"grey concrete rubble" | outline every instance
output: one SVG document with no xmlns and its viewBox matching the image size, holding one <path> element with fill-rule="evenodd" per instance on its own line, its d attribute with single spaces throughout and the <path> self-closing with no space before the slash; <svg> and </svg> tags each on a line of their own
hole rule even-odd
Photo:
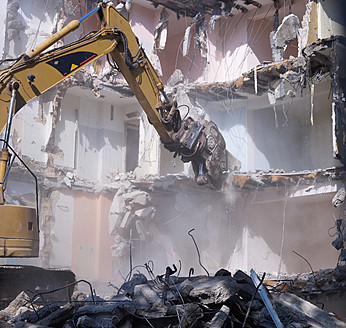
<svg viewBox="0 0 346 328">
<path fill-rule="evenodd" d="M 345 200 L 346 195 L 345 188 L 340 188 L 336 194 L 333 198 L 332 202 L 335 208 L 336 206 L 336 208 L 340 207 Z"/>
<path fill-rule="evenodd" d="M 295 315 L 299 318 L 301 318 L 302 323 L 307 326 L 314 327 L 324 328 L 341 327 L 346 327 L 346 324 L 326 313 L 316 306 L 308 302 L 303 301 L 302 299 L 293 294 L 289 293 L 283 293 L 274 296 L 275 302 L 278 308 L 284 309 L 284 311 L 290 312 L 290 315 Z M 304 316 L 301 314 L 304 313 Z"/>
<path fill-rule="evenodd" d="M 18 17 L 18 11 L 20 7 L 19 3 L 16 1 L 12 1 L 7 7 L 7 14 L 6 23 L 7 37 L 8 41 L 10 41 L 14 39 L 19 35 L 21 31 L 25 31 L 26 27 L 22 21 Z"/>
<path fill-rule="evenodd" d="M 299 18 L 295 14 L 290 14 L 284 18 L 280 26 L 275 31 L 270 34 L 270 40 L 272 48 L 273 61 L 277 61 L 281 60 L 286 46 L 292 41 L 296 39 L 299 34 L 298 33 L 300 26 Z"/>
<path fill-rule="evenodd" d="M 345 207 L 343 218 L 341 215 L 335 222 L 336 231 L 335 234 L 335 238 L 332 243 L 332 244 L 335 249 L 340 250 L 340 253 L 338 261 L 342 263 L 346 261 L 346 254 L 345 250 L 346 242 L 346 209 Z M 338 191 L 335 195 L 332 200 L 332 203 L 335 208 L 339 208 L 344 202 L 346 197 L 345 188 L 343 187 L 338 190 Z"/>
<path fill-rule="evenodd" d="M 233 275 L 229 271 L 222 269 L 213 276 L 199 276 L 181 277 L 172 274 L 176 269 L 166 268 L 166 274 L 154 277 L 151 268 L 146 264 L 151 281 L 142 273 L 134 274 L 132 279 L 127 280 L 120 288 L 116 294 L 106 299 L 100 297 L 93 294 L 88 296 L 78 291 L 74 292 L 70 301 L 56 303 L 49 300 L 49 294 L 45 294 L 43 307 L 39 293 L 32 300 L 27 295 L 32 307 L 36 307 L 35 312 L 27 307 L 24 312 L 19 313 L 22 305 L 22 293 L 4 310 L 0 312 L 0 324 L 5 328 L 22 327 L 28 324 L 44 327 L 78 327 L 82 328 L 91 327 L 190 327 L 240 327 L 246 321 L 246 327 L 274 327 L 272 322 L 268 315 L 267 310 L 249 276 L 240 270 Z M 283 293 L 271 288 L 270 293 L 277 314 L 285 327 L 346 327 L 346 323 L 323 311 L 309 302 L 291 293 Z"/>
<path fill-rule="evenodd" d="M 155 28 L 154 37 L 157 43 L 157 48 L 161 50 L 165 49 L 167 39 L 168 29 L 168 14 L 164 7 L 160 14 L 160 20 L 156 27 Z"/>
<path fill-rule="evenodd" d="M 187 56 L 188 53 L 190 48 L 191 37 L 192 29 L 191 31 L 191 26 L 190 26 L 186 28 L 184 36 L 183 49 L 183 56 Z"/>
<path fill-rule="evenodd" d="M 184 77 L 184 76 L 181 71 L 182 70 L 176 69 L 170 77 L 167 82 L 167 86 L 170 87 L 172 87 L 178 84 L 178 83 L 183 81 Z"/>
<path fill-rule="evenodd" d="M 126 252 L 129 246 L 128 235 L 131 229 L 135 229 L 143 241 L 147 240 L 150 236 L 149 228 L 150 222 L 153 218 L 155 214 L 155 209 L 151 204 L 151 197 L 147 192 L 138 190 L 131 188 L 128 189 L 124 186 L 118 190 L 113 200 L 109 216 L 109 231 L 112 236 L 114 236 L 114 243 L 112 247 L 112 254 L 116 257 L 123 256 Z"/>
</svg>

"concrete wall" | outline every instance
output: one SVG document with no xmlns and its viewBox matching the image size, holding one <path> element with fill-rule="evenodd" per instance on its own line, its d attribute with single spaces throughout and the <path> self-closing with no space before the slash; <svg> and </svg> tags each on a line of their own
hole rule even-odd
<svg viewBox="0 0 346 328">
<path fill-rule="evenodd" d="M 43 150 L 48 141 L 51 129 L 51 121 L 49 113 L 51 106 L 50 102 L 45 103 L 40 100 L 33 100 L 22 109 L 15 117 L 12 124 L 12 144 L 15 148 L 17 152 L 23 156 L 28 156 L 29 158 L 41 163 L 46 163 L 47 159 L 47 153 Z M 46 119 L 41 119 L 43 114 Z"/>
<path fill-rule="evenodd" d="M 253 267 L 256 271 L 297 273 L 310 271 L 307 263 L 292 251 L 295 251 L 307 259 L 314 269 L 330 268 L 336 265 L 339 254 L 331 245 L 333 238 L 328 235 L 328 231 L 334 224 L 334 216 L 338 217 L 342 210 L 333 208 L 331 200 L 335 193 L 318 194 L 313 197 L 295 197 L 287 188 L 288 197 L 284 196 L 285 190 L 277 190 L 244 194 L 237 198 L 236 212 L 231 217 L 231 238 L 232 242 L 230 259 L 228 266 L 233 271 L 237 268 L 244 268 L 248 270 Z M 336 192 L 337 186 L 330 189 Z"/>
<path fill-rule="evenodd" d="M 298 95 L 294 98 L 286 97 L 276 102 L 275 107 L 269 104 L 267 95 L 257 96 L 249 96 L 247 100 L 239 101 L 234 105 L 231 100 L 216 102 L 209 102 L 196 98 L 197 102 L 206 108 L 209 118 L 217 124 L 225 139 L 228 150 L 242 162 L 241 171 L 253 171 L 263 169 L 282 169 L 288 172 L 300 170 L 308 170 L 331 167 L 340 166 L 340 161 L 333 159 L 332 146 L 332 137 L 331 100 L 328 96 L 330 85 L 329 80 L 314 86 L 315 90 L 312 97 L 309 89 L 304 89 L 303 98 Z M 286 86 L 285 93 L 290 88 Z"/>
<path fill-rule="evenodd" d="M 345 20 L 345 16 L 344 14 L 346 10 L 346 5 L 344 1 L 336 2 L 331 0 L 323 1 L 319 0 L 317 5 L 318 25 L 318 38 L 322 39 L 337 35 L 342 36 L 346 36 Z"/>
<path fill-rule="evenodd" d="M 18 31 L 18 35 L 13 40 L 5 42 L 4 52 L 13 58 L 17 57 L 29 49 L 33 48 L 51 35 L 53 28 L 56 23 L 58 3 L 54 2 L 47 2 L 43 0 L 31 0 L 27 1 L 23 0 L 18 0 L 19 8 L 17 16 L 14 18 L 23 24 L 16 24 Z"/>
<path fill-rule="evenodd" d="M 71 268 L 72 264 L 72 253 L 71 251 L 73 243 L 73 230 L 74 214 L 75 210 L 74 205 L 74 193 L 70 191 L 61 191 L 55 193 L 55 200 L 52 199 L 53 206 L 52 211 L 54 222 L 50 233 L 51 235 L 51 241 L 52 245 L 50 262 L 50 266 L 54 267 Z"/>
<path fill-rule="evenodd" d="M 272 60 L 271 50 L 269 38 L 269 34 L 273 29 L 273 23 L 274 9 L 273 4 L 269 4 L 256 9 L 253 9 L 243 14 L 240 13 L 231 17 L 225 18 L 221 18 L 216 22 L 214 30 L 210 31 L 208 25 L 207 51 L 206 55 L 202 56 L 197 46 L 194 46 L 195 28 L 195 24 L 189 19 L 183 19 L 177 20 L 173 12 L 169 18 L 170 23 L 168 33 L 168 40 L 166 44 L 166 49 L 158 51 L 163 72 L 163 80 L 166 81 L 176 68 L 180 69 L 188 82 L 206 82 L 210 83 L 234 80 L 239 77 L 242 73 L 246 72 L 264 61 Z M 191 43 L 188 54 L 185 58 L 182 53 L 185 28 L 192 27 L 192 34 Z M 305 1 L 295 1 L 292 5 L 292 12 L 302 20 L 305 10 Z M 288 45 L 283 58 L 286 59 L 291 55 L 297 56 L 297 42 L 292 45 Z M 281 4 L 279 11 L 279 16 L 280 24 L 284 16 L 289 14 L 288 4 Z M 210 21 L 206 18 L 206 25 Z"/>
<path fill-rule="evenodd" d="M 0 22 L 1 26 L 5 26 L 6 14 L 6 8 L 7 4 L 6 1 L 2 1 L 1 3 L 0 1 Z M 0 33 L 0 50 L 2 54 L 4 51 L 5 37 L 5 33 Z"/>
<path fill-rule="evenodd" d="M 56 126 L 56 136 L 55 141 L 56 145 L 64 154 L 63 158 L 54 160 L 56 165 L 68 167 L 76 170 L 76 176 L 79 178 L 97 181 L 104 181 L 109 174 L 111 169 L 121 171 L 123 170 L 122 158 L 123 154 L 124 115 L 123 111 L 115 109 L 112 120 L 111 119 L 111 103 L 102 99 L 102 101 L 96 99 L 90 91 L 81 96 L 76 96 L 69 94 L 63 99 L 60 118 Z M 116 103 L 116 97 L 113 102 Z"/>
<path fill-rule="evenodd" d="M 224 112 L 225 108 L 218 108 L 213 105 L 211 106 L 207 106 L 209 114 L 210 119 L 215 122 L 218 126 L 226 142 L 227 150 L 237 158 L 242 163 L 241 170 L 245 172 L 248 168 L 247 164 L 248 148 L 248 143 L 247 139 L 248 129 L 247 112 L 246 108 L 227 109 Z"/>
<path fill-rule="evenodd" d="M 153 261 L 155 274 L 163 273 L 167 265 L 181 266 L 181 275 L 187 275 L 191 266 L 196 274 L 205 274 L 204 270 L 199 264 L 199 258 L 193 241 L 187 232 L 191 230 L 199 249 L 201 262 L 211 275 L 222 267 L 234 272 L 238 269 L 248 271 L 253 267 L 257 272 L 286 273 L 310 272 L 308 264 L 298 255 L 294 251 L 306 258 L 315 270 L 334 267 L 340 253 L 331 246 L 335 218 L 343 214 L 343 208 L 334 209 L 331 200 L 342 183 L 333 183 L 326 185 L 319 182 L 312 188 L 307 185 L 289 185 L 273 188 L 259 189 L 252 192 L 229 191 L 228 193 L 214 193 L 200 189 L 192 190 L 182 185 L 179 192 L 160 193 L 160 183 L 156 183 L 155 192 L 150 192 L 150 203 L 155 209 L 155 216 L 151 220 L 140 219 L 150 238 L 141 239 L 132 221 L 123 235 L 129 243 L 130 230 L 132 230 L 132 265 L 134 266 Z M 129 266 L 128 257 L 124 256 L 124 262 L 118 265 L 121 275 L 127 275 Z M 114 281 L 121 281 L 121 276 L 115 272 Z M 165 181 L 161 181 L 161 187 L 164 188 Z"/>
<path fill-rule="evenodd" d="M 72 255 L 72 270 L 79 277 L 98 279 L 104 281 L 111 278 L 111 239 L 108 230 L 108 215 L 111 201 L 108 197 L 82 192 L 74 192 L 73 234 Z"/>
</svg>

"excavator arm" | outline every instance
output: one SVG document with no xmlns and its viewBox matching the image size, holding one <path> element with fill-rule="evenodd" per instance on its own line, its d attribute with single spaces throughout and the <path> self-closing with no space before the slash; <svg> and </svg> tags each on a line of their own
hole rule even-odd
<svg viewBox="0 0 346 328">
<path fill-rule="evenodd" d="M 169 99 L 164 90 L 164 86 L 139 43 L 128 21 L 112 6 L 102 2 L 90 12 L 78 20 L 74 20 L 61 30 L 35 48 L 22 55 L 8 68 L 0 71 L 0 131 L 5 129 L 5 135 L 0 157 L 0 256 L 38 256 L 38 222 L 32 222 L 37 216 L 36 210 L 5 204 L 4 193 L 11 155 L 9 148 L 9 140 L 12 118 L 25 104 L 92 62 L 105 55 L 109 57 L 110 64 L 120 70 L 146 114 L 150 123 L 155 127 L 165 147 L 176 155 L 180 155 L 184 162 L 192 162 L 198 184 L 208 184 L 216 188 L 220 188 L 223 182 L 224 172 L 240 167 L 240 162 L 227 152 L 225 142 L 216 125 L 212 122 L 206 121 L 198 122 L 189 117 L 182 121 L 176 102 Z M 93 14 L 98 14 L 100 21 L 100 30 L 90 33 L 79 40 L 70 44 L 46 51 L 59 40 L 79 27 L 81 22 Z M 10 228 L 17 220 L 26 232 L 15 233 L 16 228 Z"/>
</svg>

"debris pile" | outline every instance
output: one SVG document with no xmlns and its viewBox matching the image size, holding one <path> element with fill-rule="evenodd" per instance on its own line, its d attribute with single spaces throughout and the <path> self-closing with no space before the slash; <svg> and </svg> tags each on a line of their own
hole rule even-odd
<svg viewBox="0 0 346 328">
<path fill-rule="evenodd" d="M 17 299 L 7 308 L 0 312 L 0 323 L 1 327 L 72 327 L 84 328 L 97 327 L 175 327 L 179 328 L 188 327 L 298 327 L 346 327 L 345 323 L 324 312 L 317 307 L 290 293 L 268 292 L 263 282 L 265 273 L 260 281 L 255 273 L 251 270 L 251 277 L 239 270 L 232 276 L 229 271 L 221 269 L 213 276 L 192 276 L 194 270 L 190 269 L 190 277 L 179 277 L 179 273 L 174 275 L 178 271 L 176 267 L 167 267 L 165 275 L 154 277 L 152 270 L 147 263 L 145 267 L 151 279 L 139 272 L 128 279 L 118 290 L 117 294 L 109 299 L 105 300 L 95 295 L 90 285 L 91 293 L 89 297 L 80 292 L 75 292 L 68 302 L 47 303 L 47 293 L 37 293 L 30 298 L 23 292 L 20 297 L 26 298 L 26 302 L 21 302 Z M 16 304 L 21 307 L 20 311 L 16 308 Z M 28 310 L 23 312 L 26 305 Z"/>
</svg>

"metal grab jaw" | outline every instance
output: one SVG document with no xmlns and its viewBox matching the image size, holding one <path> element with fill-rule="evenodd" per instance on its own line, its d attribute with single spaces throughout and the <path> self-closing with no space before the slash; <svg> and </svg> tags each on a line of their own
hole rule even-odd
<svg viewBox="0 0 346 328">
<path fill-rule="evenodd" d="M 191 162 L 197 184 L 202 185 L 207 185 L 212 188 L 218 189 L 222 189 L 225 181 L 226 175 L 229 171 L 239 170 L 242 163 L 227 151 L 225 141 L 217 126 L 214 122 L 205 120 L 196 121 L 189 117 L 182 121 L 180 129 L 172 135 L 173 144 L 164 144 L 165 148 L 175 153 L 180 155 L 183 162 Z"/>
<path fill-rule="evenodd" d="M 33 173 L 19 157 L 8 143 L 15 103 L 16 95 L 16 91 L 19 86 L 18 82 L 12 85 L 12 96 L 10 104 L 9 113 L 6 130 L 5 139 L 0 139 L 3 143 L 3 147 L 0 153 L 0 257 L 38 257 L 39 253 L 39 234 L 38 217 L 37 180 Z M 7 177 L 14 160 L 16 156 L 34 177 L 36 182 L 36 208 L 24 206 L 5 204 L 4 192 L 6 188 Z M 14 155 L 10 162 L 11 156 L 8 150 L 9 148 Z"/>
</svg>

